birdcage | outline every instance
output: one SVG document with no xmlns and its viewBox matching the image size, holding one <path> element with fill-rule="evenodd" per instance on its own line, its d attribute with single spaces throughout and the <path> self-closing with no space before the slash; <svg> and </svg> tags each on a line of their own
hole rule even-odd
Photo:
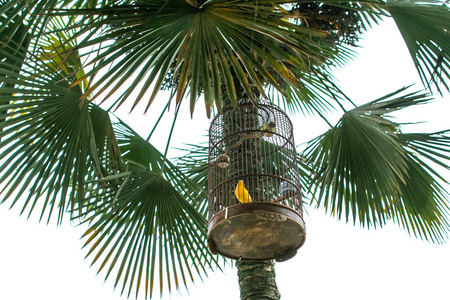
<svg viewBox="0 0 450 300">
<path fill-rule="evenodd" d="M 271 259 L 284 260 L 292 257 L 305 241 L 305 226 L 302 216 L 302 198 L 292 124 L 287 115 L 278 107 L 267 101 L 262 101 L 256 105 L 247 101 L 241 101 L 237 108 L 228 108 L 214 118 L 210 127 L 209 138 L 209 217 L 208 240 L 210 250 L 230 258 L 248 260 L 262 260 Z"/>
</svg>

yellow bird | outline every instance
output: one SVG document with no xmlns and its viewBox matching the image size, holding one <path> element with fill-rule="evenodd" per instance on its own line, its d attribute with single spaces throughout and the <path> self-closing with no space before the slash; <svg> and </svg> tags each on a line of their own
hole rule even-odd
<svg viewBox="0 0 450 300">
<path fill-rule="evenodd" d="M 267 137 L 271 137 L 276 131 L 275 132 L 276 123 L 272 121 L 269 122 L 264 124 L 262 128 L 263 131 L 267 131 L 263 134 Z"/>
<path fill-rule="evenodd" d="M 241 203 L 245 203 L 252 202 L 251 197 L 249 194 L 248 190 L 244 187 L 244 184 L 242 180 L 239 180 L 239 181 L 236 187 L 235 194 L 237 198 Z"/>
</svg>

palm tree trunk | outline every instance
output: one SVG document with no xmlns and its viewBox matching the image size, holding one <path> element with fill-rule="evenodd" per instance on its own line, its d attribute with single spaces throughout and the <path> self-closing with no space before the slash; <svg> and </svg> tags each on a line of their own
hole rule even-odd
<svg viewBox="0 0 450 300">
<path fill-rule="evenodd" d="M 236 261 L 236 265 L 238 269 L 238 274 L 241 300 L 276 300 L 280 299 L 280 296 L 275 279 L 275 274 L 274 261 L 270 260 L 266 260 L 264 261 Z"/>
</svg>

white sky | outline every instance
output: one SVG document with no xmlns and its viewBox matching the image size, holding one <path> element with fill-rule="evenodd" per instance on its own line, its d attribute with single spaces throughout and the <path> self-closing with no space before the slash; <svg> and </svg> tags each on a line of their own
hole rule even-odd
<svg viewBox="0 0 450 300">
<path fill-rule="evenodd" d="M 319 299 L 358 300 L 384 299 L 433 300 L 450 299 L 448 284 L 450 277 L 450 245 L 435 245 L 410 237 L 395 225 L 390 224 L 382 229 L 366 230 L 325 216 L 324 212 L 307 207 L 308 214 L 304 216 L 307 227 L 307 237 L 305 245 L 300 249 L 296 257 L 286 262 L 276 264 L 277 281 L 283 300 L 299 299 L 310 300 Z M 71 299 L 102 300 L 126 299 L 126 295 L 120 298 L 120 289 L 113 291 L 111 279 L 104 284 L 104 273 L 96 275 L 98 266 L 89 267 L 91 259 L 83 260 L 87 250 L 80 250 L 84 242 L 80 238 L 85 229 L 71 226 L 66 222 L 60 227 L 56 228 L 54 220 L 50 225 L 38 224 L 36 216 L 27 221 L 25 216 L 18 217 L 20 204 L 9 212 L 9 203 L 0 205 L 0 299 L 9 300 L 41 299 L 50 300 Z M 359 58 L 336 75 L 344 91 L 357 103 L 363 103 L 418 81 L 418 77 L 407 52 L 393 23 L 389 20 L 365 35 Z M 225 274 L 217 272 L 203 281 L 190 286 L 189 293 L 165 295 L 163 299 L 204 300 L 239 299 L 236 270 L 226 266 Z M 414 113 L 409 112 L 407 121 L 431 120 L 414 130 L 433 131 L 450 128 L 450 122 L 447 116 L 450 109 L 450 98 L 448 94 L 435 104 L 423 106 Z M 196 121 L 191 121 L 187 112 L 179 120 L 181 125 L 176 130 L 172 146 L 179 146 L 183 143 L 197 142 L 208 126 L 199 109 L 194 116 Z M 293 116 L 297 144 L 308 140 L 327 129 L 300 116 Z M 137 125 L 132 126 L 145 137 L 150 128 L 151 116 L 140 118 L 138 110 L 129 118 L 123 118 Z M 166 140 L 157 138 L 152 143 L 164 145 Z M 187 124 L 192 135 L 188 135 L 183 130 Z M 422 88 L 419 82 L 416 89 Z"/>
</svg>

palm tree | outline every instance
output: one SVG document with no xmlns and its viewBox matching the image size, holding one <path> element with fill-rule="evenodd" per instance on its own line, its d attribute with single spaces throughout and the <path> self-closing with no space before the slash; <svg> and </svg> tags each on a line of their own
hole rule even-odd
<svg viewBox="0 0 450 300">
<path fill-rule="evenodd" d="M 129 295 L 134 289 L 137 296 L 143 284 L 146 297 L 152 297 L 155 288 L 172 290 L 221 266 L 222 258 L 209 254 L 206 241 L 206 195 L 207 147 L 196 145 L 176 164 L 167 158 L 172 126 L 164 153 L 160 152 L 146 139 L 111 113 L 132 100 L 132 108 L 146 98 L 146 112 L 162 88 L 172 90 L 166 106 L 175 106 L 174 124 L 182 103 L 188 100 L 191 113 L 202 99 L 208 115 L 244 98 L 256 103 L 262 98 L 269 98 L 290 112 L 316 115 L 330 124 L 330 130 L 311 141 L 299 156 L 304 192 L 315 207 L 324 207 L 334 216 L 370 227 L 380 226 L 392 221 L 419 238 L 438 243 L 448 239 L 448 201 L 439 167 L 447 168 L 450 148 L 448 132 L 405 134 L 401 125 L 389 118 L 392 112 L 431 101 L 431 97 L 423 92 L 413 92 L 403 88 L 361 106 L 354 106 L 333 80 L 331 68 L 344 65 L 353 55 L 352 47 L 367 27 L 380 21 L 382 17 L 392 17 L 400 30 L 424 85 L 431 92 L 444 93 L 449 90 L 450 44 L 448 37 L 449 9 L 445 1 L 326 1 L 305 3 L 290 1 L 105 0 L 101 1 L 14 0 L 1 2 L 0 95 L 1 160 L 0 175 L 2 202 L 22 203 L 22 211 L 31 214 L 40 205 L 40 217 L 49 221 L 56 211 L 58 224 L 66 215 L 88 225 L 85 237 L 88 254 L 107 278 L 114 275 L 116 285 Z M 279 299 L 275 283 L 257 291 L 255 287 L 255 268 L 268 271 L 263 277 L 274 283 L 273 261 L 238 263 L 242 300 L 259 294 L 258 299 Z M 328 122 L 329 111 L 339 109 L 343 112 L 340 121 L 334 126 Z"/>
</svg>

